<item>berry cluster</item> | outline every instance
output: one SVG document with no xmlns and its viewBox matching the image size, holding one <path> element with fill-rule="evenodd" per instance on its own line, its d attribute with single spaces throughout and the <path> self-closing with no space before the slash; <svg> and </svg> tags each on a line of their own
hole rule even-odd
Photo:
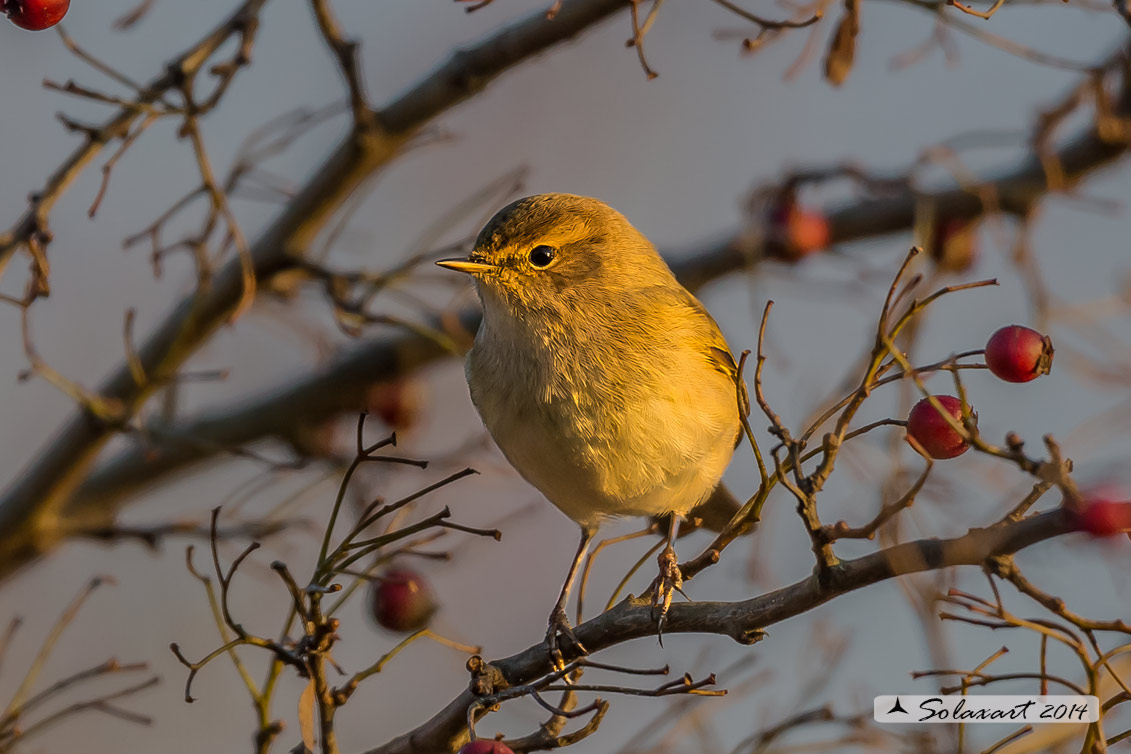
<svg viewBox="0 0 1131 754">
<path fill-rule="evenodd" d="M 960 429 L 964 424 L 963 404 L 959 398 L 949 395 L 935 395 L 921 399 L 911 410 L 907 419 L 907 441 L 920 452 L 933 459 L 949 459 L 964 454 L 970 446 L 965 434 Z M 1000 328 L 991 336 L 985 348 L 986 367 L 998 378 L 1010 383 L 1025 383 L 1049 373 L 1054 353 L 1051 340 L 1037 331 L 1017 325 Z M 1084 494 L 1080 507 L 1074 512 L 1079 530 L 1098 536 L 1107 536 L 1131 530 L 1131 502 L 1116 500 L 1110 490 Z M 969 405 L 966 410 L 973 421 L 978 418 Z"/>
<path fill-rule="evenodd" d="M 1024 383 L 1050 372 L 1053 355 L 1051 340 L 1037 331 L 1018 325 L 1012 325 L 1000 329 L 991 336 L 985 348 L 986 367 L 997 377 L 1010 383 Z M 922 399 L 912 409 L 907 420 L 908 441 L 918 450 L 933 459 L 949 459 L 963 454 L 970 445 L 959 428 L 963 423 L 963 406 L 958 398 L 948 395 L 936 395 Z M 971 417 L 977 419 L 971 410 Z"/>
</svg>

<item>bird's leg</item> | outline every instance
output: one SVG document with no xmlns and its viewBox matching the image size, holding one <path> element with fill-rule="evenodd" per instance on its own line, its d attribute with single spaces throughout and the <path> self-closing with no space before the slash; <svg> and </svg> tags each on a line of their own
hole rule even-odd
<svg viewBox="0 0 1131 754">
<path fill-rule="evenodd" d="M 594 529 L 582 525 L 582 536 L 576 553 L 568 572 L 556 604 L 549 618 L 546 639 L 554 668 L 560 670 L 565 665 L 559 646 L 558 640 L 559 632 L 571 641 L 579 654 L 586 655 L 587 651 L 574 634 L 566 612 L 570 589 L 595 533 Z"/>
<path fill-rule="evenodd" d="M 674 543 L 677 537 L 680 519 L 678 515 L 672 512 L 668 532 L 666 545 L 658 555 L 659 575 L 655 583 L 652 600 L 653 615 L 657 621 L 657 631 L 661 646 L 663 629 L 667 614 L 675 591 L 682 593 L 682 575 L 674 548 Z M 655 615 L 657 606 L 660 612 Z"/>
</svg>

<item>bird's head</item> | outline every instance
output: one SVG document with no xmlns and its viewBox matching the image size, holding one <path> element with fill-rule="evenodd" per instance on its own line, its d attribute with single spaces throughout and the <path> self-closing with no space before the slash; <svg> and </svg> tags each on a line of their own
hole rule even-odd
<svg viewBox="0 0 1131 754">
<path fill-rule="evenodd" d="M 672 277 L 670 272 L 649 241 L 632 226 L 623 215 L 597 199 L 565 194 L 541 194 L 517 200 L 499 211 L 480 232 L 468 258 L 438 261 L 439 266 L 473 275 L 486 302 L 489 296 L 503 300 L 514 312 L 566 305 L 581 300 L 613 298 Z"/>
</svg>

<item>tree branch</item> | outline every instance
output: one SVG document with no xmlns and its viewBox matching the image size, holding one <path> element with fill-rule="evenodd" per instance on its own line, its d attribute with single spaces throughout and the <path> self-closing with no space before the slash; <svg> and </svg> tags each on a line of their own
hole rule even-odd
<svg viewBox="0 0 1131 754">
<path fill-rule="evenodd" d="M 761 639 L 763 629 L 810 610 L 839 596 L 902 575 L 960 565 L 979 565 L 996 556 L 1011 554 L 1037 543 L 1076 530 L 1071 515 L 1060 508 L 1015 522 L 975 529 L 951 540 L 927 539 L 896 545 L 854 560 L 840 562 L 819 578 L 815 575 L 768 594 L 737 602 L 704 602 L 673 604 L 665 625 L 665 633 L 708 633 L 728 636 L 747 645 Z M 467 689 L 429 720 L 410 732 L 366 752 L 370 754 L 448 754 L 457 750 L 466 737 L 467 711 L 477 697 Z M 578 640 L 592 653 L 637 638 L 655 636 L 656 627 L 648 598 L 637 600 L 629 599 L 574 629 Z M 543 642 L 514 655 L 491 663 L 511 687 L 526 683 L 551 671 L 551 657 Z"/>
</svg>

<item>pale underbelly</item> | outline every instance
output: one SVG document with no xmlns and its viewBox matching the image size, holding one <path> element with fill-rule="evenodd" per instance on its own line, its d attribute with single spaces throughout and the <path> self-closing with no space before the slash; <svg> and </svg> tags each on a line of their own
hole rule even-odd
<svg viewBox="0 0 1131 754">
<path fill-rule="evenodd" d="M 651 516 L 672 512 L 684 514 L 706 499 L 718 483 L 732 454 L 734 432 L 720 433 L 695 449 L 693 454 L 677 454 L 662 446 L 653 458 L 632 448 L 615 450 L 610 442 L 587 443 L 562 432 L 547 431 L 544 421 L 532 420 L 531 415 L 512 406 L 507 419 L 488 429 L 513 467 L 567 516 L 583 525 L 595 525 L 606 517 Z"/>
</svg>

